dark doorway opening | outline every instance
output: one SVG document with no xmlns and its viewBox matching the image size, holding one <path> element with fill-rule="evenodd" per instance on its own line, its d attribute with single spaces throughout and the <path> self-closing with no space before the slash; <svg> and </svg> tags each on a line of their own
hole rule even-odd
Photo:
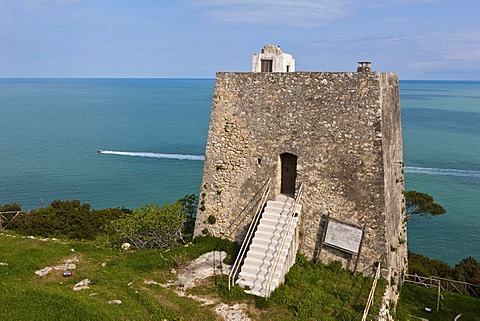
<svg viewBox="0 0 480 321">
<path fill-rule="evenodd" d="M 289 153 L 285 153 L 280 155 L 281 165 L 281 194 L 287 195 L 293 197 L 294 197 L 295 191 L 296 180 L 297 172 L 297 156 Z"/>
<path fill-rule="evenodd" d="M 269 60 L 263 59 L 261 61 L 261 72 L 272 72 L 273 68 L 273 60 Z"/>
</svg>

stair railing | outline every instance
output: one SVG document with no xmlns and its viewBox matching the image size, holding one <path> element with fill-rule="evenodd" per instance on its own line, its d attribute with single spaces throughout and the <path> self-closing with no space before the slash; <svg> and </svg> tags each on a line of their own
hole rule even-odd
<svg viewBox="0 0 480 321">
<path fill-rule="evenodd" d="M 233 285 L 235 281 L 235 277 L 237 274 L 242 258 L 243 258 L 253 236 L 255 229 L 257 225 L 264 205 L 267 200 L 269 194 L 271 189 L 270 184 L 271 179 L 268 179 L 267 183 L 265 184 L 264 191 L 262 195 L 246 235 L 242 244 L 238 255 L 234 263 L 231 268 L 228 281 L 228 289 L 230 290 Z"/>
<path fill-rule="evenodd" d="M 303 181 L 298 189 L 294 199 L 293 205 L 290 211 L 287 226 L 283 231 L 282 240 L 279 251 L 277 251 L 275 255 L 275 259 L 273 267 L 266 284 L 266 294 L 265 292 L 267 298 L 271 295 L 271 286 L 279 261 L 281 257 L 281 254 L 284 248 L 287 237 L 296 211 L 297 205 L 298 205 L 303 192 Z M 292 239 L 294 236 L 292 234 Z"/>
</svg>

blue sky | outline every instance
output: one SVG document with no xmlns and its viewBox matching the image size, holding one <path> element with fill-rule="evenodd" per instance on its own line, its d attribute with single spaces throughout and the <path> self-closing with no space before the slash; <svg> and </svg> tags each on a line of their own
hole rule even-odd
<svg viewBox="0 0 480 321">
<path fill-rule="evenodd" d="M 188 77 L 215 78 L 215 71 L 250 71 L 252 54 L 260 51 L 264 44 L 280 45 L 284 51 L 293 55 L 296 60 L 296 69 L 306 71 L 354 71 L 358 60 L 372 60 L 374 70 L 398 72 L 400 79 L 431 79 L 480 80 L 480 1 L 476 0 L 0 0 L 0 77 Z"/>
</svg>

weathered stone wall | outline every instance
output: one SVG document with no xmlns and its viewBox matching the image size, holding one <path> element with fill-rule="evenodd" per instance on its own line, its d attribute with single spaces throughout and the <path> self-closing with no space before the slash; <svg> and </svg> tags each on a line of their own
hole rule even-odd
<svg viewBox="0 0 480 321">
<path fill-rule="evenodd" d="M 397 75 L 373 72 L 348 73 L 296 72 L 292 73 L 218 73 L 215 87 L 195 234 L 200 235 L 208 229 L 209 233 L 234 240 L 241 241 L 253 213 L 261 191 L 267 180 L 271 178 L 273 189 L 269 195 L 271 199 L 280 192 L 280 155 L 288 152 L 297 156 L 297 185 L 303 181 L 304 186 L 300 251 L 310 257 L 324 261 L 341 260 L 346 267 L 353 268 L 356 258 L 331 248 L 319 246 L 324 232 L 323 223 L 327 217 L 365 228 L 365 232 L 357 269 L 367 274 L 373 274 L 373 263 L 380 261 L 384 270 L 383 277 L 391 277 L 390 263 L 403 261 L 403 252 L 396 249 L 405 244 L 399 236 L 404 229 L 402 207 L 403 191 L 402 152 Z"/>
<path fill-rule="evenodd" d="M 387 280 L 392 281 L 389 300 L 390 299 L 396 302 L 398 297 L 398 285 L 402 280 L 402 274 L 407 270 L 407 228 L 405 200 L 403 196 L 404 186 L 404 170 L 402 142 L 401 121 L 399 102 L 399 97 L 398 80 L 394 78 L 390 78 L 382 74 L 380 79 L 382 91 L 381 94 L 381 103 L 383 107 L 382 120 L 382 140 L 384 165 L 385 197 L 386 210 L 387 258 Z"/>
</svg>

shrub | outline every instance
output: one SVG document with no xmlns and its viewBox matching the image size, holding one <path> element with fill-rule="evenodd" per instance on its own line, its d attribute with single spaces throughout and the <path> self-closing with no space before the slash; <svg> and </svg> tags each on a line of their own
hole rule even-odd
<svg viewBox="0 0 480 321">
<path fill-rule="evenodd" d="M 102 231 L 104 225 L 114 218 L 129 212 L 129 210 L 121 209 L 109 209 L 97 211 L 90 211 L 90 204 L 83 204 L 78 200 L 66 201 L 56 200 L 48 207 L 23 213 L 12 220 L 9 228 L 17 231 L 22 234 L 49 237 L 65 237 L 75 239 L 94 239 L 99 232 Z"/>
<path fill-rule="evenodd" d="M 198 198 L 195 194 L 190 194 L 177 201 L 182 204 L 182 215 L 186 217 L 186 220 L 184 224 L 183 230 L 184 240 L 192 240 L 195 226 L 195 221 L 198 204 Z"/>
<path fill-rule="evenodd" d="M 410 252 L 408 254 L 408 273 L 413 274 L 417 274 L 423 276 L 436 276 L 453 279 L 454 274 L 454 269 L 447 264 L 441 261 L 428 258 L 428 257 Z"/>
<path fill-rule="evenodd" d="M 0 212 L 10 212 L 21 211 L 21 205 L 14 203 L 10 203 L 2 206 L 0 206 Z"/>
<path fill-rule="evenodd" d="M 480 262 L 471 256 L 463 260 L 455 266 L 455 275 L 456 279 L 470 283 L 480 285 Z"/>
<path fill-rule="evenodd" d="M 209 224 L 213 225 L 214 224 L 216 223 L 216 219 L 215 216 L 211 215 L 209 215 L 207 220 Z"/>
<path fill-rule="evenodd" d="M 166 204 L 162 206 L 156 205 L 146 205 L 140 208 L 136 209 L 132 213 L 112 222 L 112 226 L 119 236 L 118 242 L 129 242 L 137 248 L 144 249 L 172 247 L 183 241 L 183 231 L 184 225 L 187 219 L 184 213 L 184 205 L 179 201 L 172 204 Z"/>
</svg>

